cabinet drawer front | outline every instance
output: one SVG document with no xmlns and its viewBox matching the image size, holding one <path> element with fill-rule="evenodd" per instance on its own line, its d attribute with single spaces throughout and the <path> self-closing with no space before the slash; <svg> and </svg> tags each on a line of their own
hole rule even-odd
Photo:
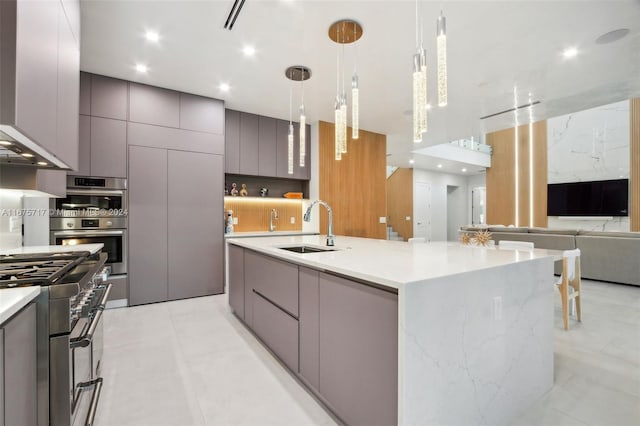
<svg viewBox="0 0 640 426">
<path fill-rule="evenodd" d="M 245 251 L 245 286 L 248 286 L 249 291 L 254 289 L 278 306 L 298 318 L 298 266 L 287 262 L 281 261 L 277 259 L 250 251 Z"/>
<path fill-rule="evenodd" d="M 253 330 L 274 353 L 290 368 L 295 372 L 298 372 L 298 347 L 299 342 L 298 337 L 298 321 L 294 318 L 274 305 L 254 291 L 252 292 L 253 326 Z"/>
</svg>

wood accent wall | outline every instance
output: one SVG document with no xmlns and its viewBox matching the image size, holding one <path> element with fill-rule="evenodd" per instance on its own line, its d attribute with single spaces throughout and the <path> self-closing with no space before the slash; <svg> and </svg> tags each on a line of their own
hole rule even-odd
<svg viewBox="0 0 640 426">
<path fill-rule="evenodd" d="M 379 223 L 379 217 L 387 217 L 386 198 L 386 136 L 362 130 L 359 131 L 359 139 L 354 142 L 351 138 L 351 128 L 348 129 L 348 153 L 343 155 L 340 161 L 335 161 L 334 148 L 334 125 L 331 123 L 319 121 L 319 197 L 332 207 L 334 234 L 339 235 L 384 239 L 386 238 L 386 224 Z M 328 220 L 326 212 L 320 212 L 320 233 L 326 233 Z"/>
<path fill-rule="evenodd" d="M 493 149 L 491 167 L 487 169 L 486 181 L 487 193 L 487 224 L 530 226 L 530 159 L 533 154 L 533 189 L 534 193 L 533 226 L 547 227 L 547 124 L 544 120 L 533 123 L 533 150 L 529 145 L 529 124 L 518 126 L 518 217 L 516 221 L 515 168 L 515 128 L 506 129 L 486 134 L 486 141 Z"/>
<path fill-rule="evenodd" d="M 398 168 L 387 180 L 387 215 L 388 225 L 392 227 L 402 238 L 407 239 L 413 237 L 413 169 L 405 168 Z M 408 222 L 405 217 L 411 217 Z"/>
<path fill-rule="evenodd" d="M 630 231 L 640 231 L 640 98 L 635 98 L 630 100 Z"/>
<path fill-rule="evenodd" d="M 235 197 L 227 196 L 224 200 L 225 215 L 228 210 L 233 210 L 233 216 L 238 218 L 238 224 L 234 226 L 234 232 L 263 231 L 269 231 L 270 215 L 271 210 L 275 208 L 277 210 L 279 219 L 274 220 L 276 231 L 302 231 L 302 200 L 296 200 L 273 198 L 247 197 Z M 295 223 L 291 224 L 291 217 L 295 217 Z"/>
</svg>

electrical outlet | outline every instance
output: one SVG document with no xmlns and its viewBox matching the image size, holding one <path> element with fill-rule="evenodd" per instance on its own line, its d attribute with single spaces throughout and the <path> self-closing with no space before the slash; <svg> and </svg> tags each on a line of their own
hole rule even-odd
<svg viewBox="0 0 640 426">
<path fill-rule="evenodd" d="M 238 224 L 238 217 L 234 217 L 233 220 L 233 224 L 236 225 Z"/>
<path fill-rule="evenodd" d="M 379 223 L 381 224 L 385 224 L 386 222 L 386 217 L 379 217 Z"/>
<path fill-rule="evenodd" d="M 290 217 L 290 222 L 291 224 L 295 224 L 296 220 L 295 222 L 295 217 L 291 216 L 293 217 Z"/>
<path fill-rule="evenodd" d="M 503 313 L 502 298 L 501 296 L 497 296 L 493 298 L 493 312 L 494 320 L 500 321 L 502 318 Z"/>
</svg>

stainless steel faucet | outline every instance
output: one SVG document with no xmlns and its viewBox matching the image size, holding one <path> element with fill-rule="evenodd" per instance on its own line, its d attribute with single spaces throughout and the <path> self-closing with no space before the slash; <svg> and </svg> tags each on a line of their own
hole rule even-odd
<svg viewBox="0 0 640 426">
<path fill-rule="evenodd" d="M 332 209 L 325 201 L 317 200 L 312 202 L 307 209 L 303 217 L 303 221 L 309 222 L 311 217 L 311 211 L 314 205 L 318 204 L 323 205 L 326 209 L 328 213 L 328 225 L 327 242 L 327 246 L 334 246 L 335 244 L 333 230 Z"/>
<path fill-rule="evenodd" d="M 275 225 L 273 221 L 278 219 L 278 213 L 276 209 L 275 208 L 270 211 L 270 222 L 269 231 L 271 232 L 275 231 Z"/>
</svg>

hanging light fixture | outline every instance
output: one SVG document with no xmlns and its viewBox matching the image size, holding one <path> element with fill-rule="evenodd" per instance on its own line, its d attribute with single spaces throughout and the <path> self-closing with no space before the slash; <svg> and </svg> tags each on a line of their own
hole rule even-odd
<svg viewBox="0 0 640 426">
<path fill-rule="evenodd" d="M 311 71 L 308 67 L 300 65 L 289 66 L 285 71 L 286 77 L 293 82 L 296 81 L 301 83 L 301 104 L 299 110 L 300 117 L 299 118 L 299 158 L 298 162 L 300 167 L 305 167 L 306 147 L 306 116 L 304 102 L 304 81 L 308 80 L 311 76 Z M 288 136 L 288 156 L 289 160 L 288 173 L 293 175 L 294 153 L 294 130 L 292 122 L 292 93 L 290 88 L 290 122 Z"/>
<path fill-rule="evenodd" d="M 447 59 L 446 36 L 446 20 L 441 11 L 440 15 L 437 19 L 437 69 L 438 91 L 438 105 L 442 107 L 447 105 Z"/>
<path fill-rule="evenodd" d="M 416 0 L 416 47 L 417 51 L 413 57 L 413 140 L 416 144 L 422 142 L 422 136 L 427 130 L 427 77 L 426 52 L 423 47 L 422 36 L 422 31 L 419 18 L 418 7 L 418 0 Z"/>
<path fill-rule="evenodd" d="M 340 160 L 343 154 L 347 154 L 347 108 L 347 97 L 345 89 L 344 66 L 345 62 L 344 57 L 344 45 L 352 43 L 358 40 L 362 35 L 362 27 L 356 21 L 348 19 L 343 19 L 332 24 L 329 29 L 329 38 L 336 43 L 342 46 L 342 51 L 338 50 L 337 61 L 337 85 L 336 96 L 334 106 L 334 112 L 335 130 L 334 134 L 335 142 L 335 159 Z M 359 135 L 359 79 L 354 65 L 354 72 L 351 79 L 352 97 L 352 139 L 358 139 Z"/>
</svg>

